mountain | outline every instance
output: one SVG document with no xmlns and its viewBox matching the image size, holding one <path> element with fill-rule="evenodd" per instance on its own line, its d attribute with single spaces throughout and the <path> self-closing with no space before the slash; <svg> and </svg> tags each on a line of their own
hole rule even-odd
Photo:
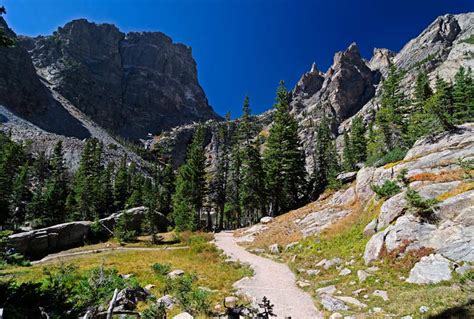
<svg viewBox="0 0 474 319">
<path fill-rule="evenodd" d="M 291 109 L 299 125 L 299 133 L 306 156 L 307 169 L 311 172 L 313 165 L 313 153 L 316 125 L 324 115 L 331 118 L 333 135 L 337 138 L 337 147 L 341 150 L 343 133 L 350 129 L 354 116 L 361 116 L 366 124 L 373 120 L 374 116 L 380 105 L 380 98 L 377 94 L 382 80 L 392 63 L 405 72 L 401 85 L 403 90 L 411 93 L 417 75 L 420 70 L 426 71 L 433 82 L 437 74 L 447 80 L 453 80 L 454 75 L 461 66 L 474 68 L 474 44 L 468 40 L 474 38 L 474 12 L 454 15 L 449 14 L 439 17 L 415 38 L 411 40 L 397 53 L 381 48 L 375 48 L 371 59 L 367 60 L 362 57 L 356 43 L 352 43 L 346 50 L 335 54 L 333 63 L 326 72 L 322 72 L 313 64 L 309 72 L 303 74 L 291 92 Z M 166 145 L 174 155 L 179 154 L 186 149 L 179 146 L 190 141 L 193 124 L 185 127 L 177 127 L 171 132 L 160 135 L 150 144 Z M 271 110 L 255 117 L 257 126 L 266 132 L 271 123 L 273 111 Z M 182 162 L 178 159 L 185 158 L 183 154 L 175 158 L 177 167 Z M 187 131 L 186 137 L 180 132 Z M 180 150 L 173 149 L 175 144 Z M 213 150 L 212 145 L 207 148 Z M 208 158 L 213 158 L 211 153 Z"/>
<path fill-rule="evenodd" d="M 132 141 L 136 141 L 183 124 L 221 118 L 209 106 L 205 93 L 198 82 L 196 65 L 190 47 L 172 41 L 168 36 L 159 32 L 138 32 L 122 33 L 112 24 L 95 24 L 83 19 L 71 21 L 49 36 L 28 37 L 18 36 L 9 28 L 4 20 L 0 18 L 0 25 L 18 42 L 15 48 L 0 48 L 0 112 L 1 130 L 11 132 L 13 138 L 19 140 L 34 140 L 33 149 L 50 151 L 57 140 L 64 140 L 67 161 L 72 168 L 76 167 L 84 139 L 90 137 L 96 137 L 110 147 L 111 156 L 116 153 L 134 155 L 119 143 L 117 137 Z"/>
</svg>

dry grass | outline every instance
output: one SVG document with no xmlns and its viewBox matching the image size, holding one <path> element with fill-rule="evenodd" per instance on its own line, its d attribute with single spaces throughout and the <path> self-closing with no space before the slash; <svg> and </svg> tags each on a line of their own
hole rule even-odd
<svg viewBox="0 0 474 319">
<path fill-rule="evenodd" d="M 442 194 L 437 197 L 436 199 L 440 201 L 443 201 L 447 199 L 463 193 L 474 189 L 474 182 L 469 182 L 467 183 L 463 183 L 459 185 L 453 189 Z"/>
<path fill-rule="evenodd" d="M 411 182 L 418 181 L 430 181 L 440 183 L 444 182 L 448 182 L 462 180 L 464 175 L 464 171 L 461 169 L 458 169 L 454 170 L 444 171 L 437 173 L 423 172 L 409 177 L 409 181 Z"/>
<path fill-rule="evenodd" d="M 156 263 L 170 263 L 173 269 L 181 269 L 189 273 L 195 273 L 198 277 L 198 285 L 216 291 L 212 295 L 212 303 L 219 303 L 227 295 L 233 292 L 232 284 L 245 276 L 251 275 L 251 271 L 247 267 L 234 263 L 226 263 L 225 259 L 213 245 L 207 244 L 197 249 L 193 248 L 177 250 L 149 251 L 113 251 L 74 257 L 69 257 L 29 267 L 9 267 L 0 271 L 0 277 L 13 278 L 19 282 L 38 281 L 42 279 L 44 275 L 43 269 L 57 267 L 63 264 L 76 266 L 79 272 L 84 272 L 102 264 L 106 267 L 115 267 L 120 274 L 133 274 L 142 286 L 152 284 L 157 286 L 151 290 L 156 296 L 161 296 L 164 283 L 164 279 L 154 273 L 151 266 Z"/>
</svg>

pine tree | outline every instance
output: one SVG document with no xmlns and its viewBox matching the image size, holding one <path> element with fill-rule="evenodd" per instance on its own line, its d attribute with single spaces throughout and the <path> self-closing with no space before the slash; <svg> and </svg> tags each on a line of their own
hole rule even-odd
<svg viewBox="0 0 474 319">
<path fill-rule="evenodd" d="M 50 225 L 64 222 L 66 218 L 66 201 L 68 194 L 68 185 L 67 172 L 64 163 L 62 143 L 60 140 L 54 147 L 52 156 L 50 162 L 51 171 L 50 176 L 46 181 L 45 188 L 43 195 L 44 213 L 43 219 L 46 225 Z"/>
<path fill-rule="evenodd" d="M 110 162 L 107 166 L 107 168 L 103 170 L 100 175 L 98 195 L 97 202 L 96 206 L 99 213 L 99 217 L 102 218 L 110 215 L 114 213 L 113 183 L 112 178 L 114 172 L 115 166 L 114 162 Z"/>
<path fill-rule="evenodd" d="M 6 35 L 5 30 L 4 31 L 3 27 L 0 27 L 0 47 L 7 47 L 5 48 L 13 47 L 16 45 L 16 41 L 12 38 Z M 4 6 L 1 6 L 0 9 L 0 16 L 4 14 L 6 14 L 6 10 Z"/>
<path fill-rule="evenodd" d="M 355 116 L 352 122 L 351 133 L 351 141 L 350 139 L 351 146 L 351 150 L 353 154 L 353 160 L 355 164 L 365 162 L 367 158 L 367 140 L 365 136 L 365 127 L 362 118 L 358 116 Z"/>
<path fill-rule="evenodd" d="M 432 96 L 433 92 L 430 86 L 428 77 L 426 73 L 422 71 L 420 71 L 417 76 L 414 90 L 413 103 L 415 107 L 415 112 L 418 111 L 418 112 L 423 111 L 424 105 L 428 99 Z"/>
<path fill-rule="evenodd" d="M 425 106 L 426 112 L 434 115 L 438 123 L 443 130 L 451 130 L 455 128 L 453 116 L 454 110 L 453 112 L 454 107 L 453 102 L 452 89 L 451 85 L 439 77 L 437 77 L 436 84 L 436 91 L 434 95 L 428 100 Z"/>
<path fill-rule="evenodd" d="M 376 123 L 383 137 L 384 145 L 384 151 L 391 151 L 396 147 L 400 146 L 403 134 L 406 132 L 406 125 L 404 117 L 406 101 L 404 95 L 401 91 L 400 86 L 400 82 L 404 73 L 397 70 L 396 66 L 391 65 L 387 77 L 382 83 L 381 106 L 376 115 Z"/>
<path fill-rule="evenodd" d="M 118 167 L 115 177 L 113 192 L 114 202 L 114 207 L 116 210 L 120 210 L 124 208 L 127 199 L 129 195 L 128 191 L 129 187 L 129 176 L 127 166 L 127 158 L 124 156 L 121 160 Z"/>
<path fill-rule="evenodd" d="M 454 113 L 453 115 L 456 123 L 462 123 L 466 121 L 472 121 L 474 118 L 474 96 L 472 74 L 470 67 L 467 71 L 461 66 L 455 76 L 455 80 L 452 93 L 453 97 L 454 106 Z"/>
<path fill-rule="evenodd" d="M 304 193 L 306 184 L 305 175 L 306 175 L 304 154 L 301 148 L 297 130 L 298 130 L 297 122 L 290 113 L 289 102 L 289 97 L 283 81 L 281 81 L 277 93 L 275 108 L 274 122 L 270 130 L 264 155 L 264 169 L 266 174 L 265 183 L 268 191 L 270 204 L 270 213 L 276 215 L 293 208 L 300 204 Z"/>
<path fill-rule="evenodd" d="M 347 132 L 346 130 L 343 135 L 343 167 L 345 171 L 352 171 L 355 167 L 355 163 L 354 152 L 352 146 L 352 142 L 351 138 Z"/>
<path fill-rule="evenodd" d="M 166 216 L 171 213 L 172 209 L 172 196 L 175 190 L 175 182 L 176 178 L 173 169 L 172 165 L 169 163 L 165 163 L 164 166 L 159 169 L 156 183 L 157 193 L 158 193 L 156 207 L 157 210 Z"/>
<path fill-rule="evenodd" d="M 13 185 L 13 189 L 11 201 L 10 206 L 11 218 L 10 218 L 13 229 L 17 228 L 25 221 L 27 204 L 31 199 L 32 195 L 29 189 L 29 165 L 27 161 L 22 167 L 20 171 L 16 177 Z"/>
<path fill-rule="evenodd" d="M 173 212 L 172 216 L 178 231 L 191 230 L 195 230 L 199 225 L 199 214 L 201 210 L 205 193 L 205 168 L 204 141 L 204 131 L 202 126 L 198 126 L 194 135 L 192 143 L 189 146 L 186 161 L 179 169 L 176 184 L 176 191 L 172 198 L 173 204 Z"/>
</svg>

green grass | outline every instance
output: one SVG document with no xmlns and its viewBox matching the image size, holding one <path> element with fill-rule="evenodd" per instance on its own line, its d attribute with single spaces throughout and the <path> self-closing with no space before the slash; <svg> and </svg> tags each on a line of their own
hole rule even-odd
<svg viewBox="0 0 474 319">
<path fill-rule="evenodd" d="M 474 35 L 471 35 L 471 36 L 467 38 L 462 40 L 462 41 L 459 42 L 463 43 L 474 44 Z"/>
<path fill-rule="evenodd" d="M 368 314 L 369 309 L 376 307 L 381 307 L 385 313 L 391 313 L 398 317 L 411 314 L 415 318 L 421 318 L 418 308 L 423 305 L 430 307 L 429 315 L 435 315 L 441 313 L 445 309 L 466 304 L 474 291 L 471 281 L 454 276 L 453 281 L 434 285 L 417 285 L 406 283 L 403 277 L 407 278 L 412 267 L 428 250 L 409 254 L 404 258 L 396 258 L 392 255 L 388 254 L 374 265 L 381 269 L 367 278 L 365 282 L 359 283 L 357 271 L 369 268 L 364 263 L 362 256 L 369 238 L 363 235 L 363 228 L 378 214 L 383 201 L 376 201 L 372 200 L 364 211 L 356 213 L 337 224 L 320 236 L 307 238 L 293 249 L 287 252 L 283 256 L 289 264 L 291 269 L 296 273 L 299 280 L 308 280 L 312 285 L 305 288 L 314 298 L 320 309 L 319 298 L 314 291 L 318 288 L 333 285 L 341 292 L 341 296 L 351 296 L 366 304 L 369 308 L 359 309 L 352 307 L 350 311 L 340 312 L 346 315 L 355 315 L 359 313 L 365 313 L 370 318 L 382 318 L 383 314 Z M 337 257 L 341 258 L 346 262 L 353 260 L 353 265 L 343 265 L 353 272 L 347 276 L 339 276 L 340 269 L 332 268 L 325 270 L 321 268 L 321 273 L 315 276 L 310 276 L 305 273 L 298 273 L 297 269 L 319 269 L 315 265 L 322 259 L 331 259 Z M 387 303 L 380 298 L 371 294 L 376 290 L 386 290 L 390 299 Z M 365 289 L 357 298 L 352 292 L 359 289 Z M 370 297 L 367 299 L 362 298 L 366 293 Z M 331 314 L 326 312 L 327 317 Z"/>
<path fill-rule="evenodd" d="M 232 284 L 245 276 L 251 276 L 252 272 L 249 268 L 240 264 L 225 262 L 225 258 L 213 245 L 208 242 L 212 235 L 204 234 L 197 235 L 189 234 L 183 234 L 183 244 L 189 244 L 189 249 L 155 251 L 146 252 L 140 251 L 113 251 L 67 258 L 29 267 L 10 267 L 0 270 L 0 280 L 6 280 L 13 279 L 20 283 L 30 281 L 37 282 L 44 278 L 44 268 L 54 269 L 62 265 L 74 265 L 80 273 L 84 273 L 93 268 L 102 265 L 108 268 L 116 268 L 120 274 L 133 274 L 142 287 L 151 284 L 157 286 L 151 290 L 158 297 L 162 296 L 165 282 L 165 278 L 156 274 L 151 266 L 157 263 L 169 264 L 172 269 L 181 269 L 188 273 L 197 274 L 197 285 L 211 289 L 211 305 L 222 304 L 223 298 L 233 292 Z"/>
</svg>

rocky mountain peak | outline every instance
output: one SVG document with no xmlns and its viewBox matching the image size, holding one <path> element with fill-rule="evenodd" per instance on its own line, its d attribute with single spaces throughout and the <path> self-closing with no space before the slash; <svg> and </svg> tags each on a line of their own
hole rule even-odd
<svg viewBox="0 0 474 319">
<path fill-rule="evenodd" d="M 125 34 L 112 24 L 97 24 L 81 18 L 67 23 L 51 35 L 32 38 L 24 37 L 19 43 L 28 51 L 38 74 L 50 83 L 54 89 L 101 126 L 128 139 L 136 140 L 145 138 L 149 133 L 155 134 L 178 125 L 220 118 L 209 105 L 204 92 L 198 82 L 196 63 L 188 46 L 174 43 L 171 38 L 160 32 L 132 32 Z"/>
<path fill-rule="evenodd" d="M 375 71 L 376 70 L 380 71 L 381 73 L 385 75 L 388 68 L 392 62 L 393 57 L 397 54 L 396 53 L 388 49 L 384 48 L 374 48 L 373 54 L 372 57 L 369 62 L 368 65 L 371 69 Z"/>
</svg>

